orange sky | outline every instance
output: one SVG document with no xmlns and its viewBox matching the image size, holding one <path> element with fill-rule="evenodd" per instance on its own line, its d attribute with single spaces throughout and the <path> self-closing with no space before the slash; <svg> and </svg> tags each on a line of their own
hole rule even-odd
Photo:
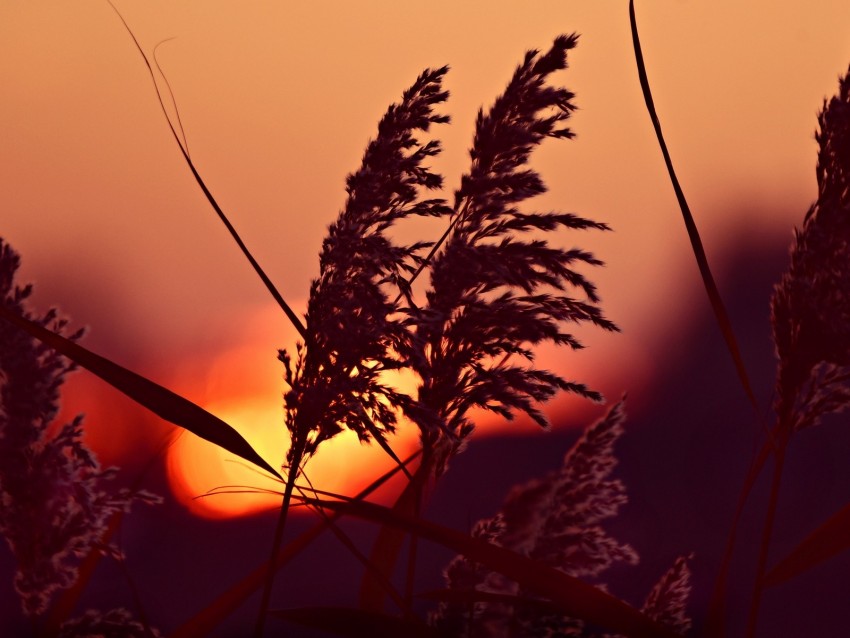
<svg viewBox="0 0 850 638">
<path fill-rule="evenodd" d="M 389 1 L 286 3 L 158 0 L 116 3 L 148 51 L 168 37 L 158 56 L 174 90 L 195 163 L 254 253 L 291 304 L 302 310 L 325 228 L 344 203 L 344 176 L 355 168 L 381 114 L 424 67 L 449 64 L 451 126 L 437 129 L 446 149 L 438 163 L 451 190 L 465 167 L 475 111 L 498 95 L 527 47 L 545 48 L 558 33 L 576 31 L 583 35 L 560 80 L 577 93 L 576 141 L 546 143 L 533 162 L 551 188 L 536 207 L 575 211 L 610 224 L 615 234 L 564 236 L 563 243 L 593 249 L 609 266 L 591 275 L 600 287 L 608 313 L 625 331 L 619 336 L 582 332 L 590 348 L 577 355 L 545 352 L 542 361 L 615 396 L 628 389 L 635 404 L 661 353 L 660 338 L 686 320 L 691 304 L 705 303 L 687 239 L 640 94 L 628 27 L 627 2 L 590 0 L 402 3 Z M 170 137 L 141 59 L 107 3 L 3 1 L 0 5 L 0 193 L 0 232 L 24 257 L 22 279 L 36 281 L 39 304 L 57 304 L 78 324 L 91 326 L 85 345 L 168 385 L 226 417 L 266 420 L 272 437 L 279 436 L 282 382 L 273 349 L 293 344 L 293 332 L 208 207 Z M 655 100 L 675 163 L 713 264 L 722 273 L 724 253 L 733 242 L 789 235 L 814 196 L 815 114 L 850 61 L 850 4 L 843 0 L 817 2 L 637 1 L 638 20 Z M 86 412 L 99 441 L 113 438 L 113 462 L 144 440 L 145 424 L 120 425 L 102 384 L 80 378 L 71 384 L 86 395 L 71 402 Z M 333 460 L 339 488 L 348 481 L 345 459 L 356 457 L 356 446 Z M 562 423 L 577 423 L 586 416 L 551 412 Z"/>
</svg>

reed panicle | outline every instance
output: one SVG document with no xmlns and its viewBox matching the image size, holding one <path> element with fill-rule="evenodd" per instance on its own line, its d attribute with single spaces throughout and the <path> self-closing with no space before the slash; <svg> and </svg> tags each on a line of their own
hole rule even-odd
<svg viewBox="0 0 850 638">
<path fill-rule="evenodd" d="M 95 549 L 118 556 L 118 548 L 101 544 L 101 538 L 113 513 L 128 510 L 134 501 L 155 502 L 157 498 L 147 493 L 110 488 L 109 484 L 115 473 L 114 469 L 101 469 L 94 455 L 82 442 L 82 416 L 58 427 L 55 422 L 59 409 L 59 390 L 66 376 L 75 366 L 53 350 L 5 322 L 0 322 L 0 504 L 0 532 L 6 539 L 17 561 L 14 583 L 25 613 L 32 618 L 44 613 L 55 592 L 70 586 L 77 576 L 78 558 Z M 67 320 L 60 318 L 53 309 L 40 316 L 33 315 L 26 306 L 33 287 L 15 284 L 15 275 L 21 262 L 18 254 L 0 237 L 0 305 L 60 334 L 67 330 Z M 76 340 L 83 334 L 80 329 L 69 337 Z"/>
<path fill-rule="evenodd" d="M 692 621 L 687 612 L 687 603 L 691 593 L 691 572 L 688 563 L 691 556 L 680 556 L 651 590 L 643 606 L 642 610 L 646 615 L 683 636 L 687 634 L 691 627 Z"/>
<path fill-rule="evenodd" d="M 544 477 L 513 488 L 499 511 L 493 518 L 478 521 L 471 535 L 495 543 L 577 577 L 596 578 L 615 563 L 638 564 L 638 554 L 630 545 L 622 543 L 608 534 L 600 523 L 615 516 L 627 500 L 624 483 L 610 476 L 618 463 L 613 449 L 622 434 L 625 415 L 623 401 L 612 407 L 605 416 L 589 426 L 565 456 L 562 467 Z M 505 603 L 491 602 L 470 605 L 443 602 L 432 620 L 439 629 L 452 635 L 493 636 L 520 636 L 585 635 L 582 621 L 556 614 Z M 443 574 L 449 589 L 479 591 L 529 598 L 533 595 L 520 590 L 516 584 L 486 570 L 461 555 L 450 562 Z M 686 567 L 674 564 L 677 576 L 667 574 L 657 587 L 658 593 L 650 596 L 654 606 L 673 617 L 677 602 L 687 599 L 687 590 L 678 585 L 681 581 L 687 584 Z M 660 610 L 658 620 L 667 624 L 665 618 Z"/>
<path fill-rule="evenodd" d="M 603 316 L 594 285 L 574 268 L 579 265 L 601 265 L 600 261 L 584 250 L 555 248 L 542 238 L 519 239 L 524 235 L 564 229 L 607 229 L 606 225 L 562 212 L 521 212 L 519 204 L 547 190 L 538 173 L 527 166 L 531 153 L 546 138 L 570 138 L 573 134 L 564 124 L 575 108 L 570 91 L 547 84 L 550 74 L 566 67 L 567 53 L 577 43 L 577 35 L 559 36 L 548 53 L 528 52 L 505 90 L 488 111 L 479 110 L 471 153 L 472 164 L 455 195 L 454 215 L 443 246 L 431 262 L 427 304 L 417 312 L 417 341 L 421 354 L 410 361 L 421 378 L 417 420 L 422 430 L 425 450 L 434 451 L 436 473 L 442 472 L 449 457 L 457 451 L 474 427 L 468 411 L 480 407 L 510 419 L 517 412 L 524 412 L 544 427 L 548 421 L 537 405 L 561 389 L 599 401 L 601 395 L 579 384 L 533 366 L 533 347 L 546 341 L 579 349 L 579 341 L 561 328 L 565 322 L 592 323 L 611 331 L 617 327 Z M 569 291 L 579 291 L 580 298 L 571 297 Z M 526 363 L 511 361 L 516 356 Z"/>
<path fill-rule="evenodd" d="M 410 407 L 411 399 L 385 382 L 384 373 L 406 367 L 412 351 L 412 321 L 402 312 L 401 298 L 410 299 L 405 281 L 422 262 L 418 253 L 430 244 L 396 245 L 385 232 L 397 221 L 410 216 L 439 216 L 449 212 L 444 199 L 420 197 L 423 192 L 441 188 L 443 179 L 423 164 L 441 151 L 437 140 L 421 143 L 416 132 L 427 132 L 432 124 L 448 122 L 448 117 L 434 112 L 434 107 L 447 99 L 448 93 L 442 89 L 442 79 L 449 67 L 424 71 L 404 94 L 400 103 L 391 105 L 379 124 L 377 137 L 368 144 L 359 170 L 346 178 L 347 201 L 344 209 L 329 229 L 320 254 L 320 276 L 311 284 L 303 343 L 297 344 L 295 360 L 285 349 L 278 352 L 289 388 L 285 395 L 286 425 L 292 438 L 287 457 L 289 470 L 254 636 L 262 636 L 274 575 L 274 558 L 281 543 L 293 487 L 302 462 L 314 454 L 321 443 L 349 428 L 363 441 L 375 440 L 397 460 L 384 437 L 394 431 L 398 411 Z"/>
<path fill-rule="evenodd" d="M 796 231 L 789 269 L 777 286 L 772 301 L 772 324 L 778 361 L 776 410 L 781 426 L 794 431 L 815 425 L 824 415 L 846 409 L 850 402 L 850 283 L 850 154 L 850 73 L 840 80 L 838 94 L 825 102 L 819 117 L 817 174 L 818 198 L 807 213 L 802 228 Z"/>
<path fill-rule="evenodd" d="M 775 288 L 771 304 L 771 320 L 778 363 L 774 408 L 777 416 L 778 445 L 774 448 L 775 464 L 760 548 L 747 628 L 748 638 L 756 635 L 760 607 L 787 446 L 794 433 L 817 424 L 824 416 L 846 410 L 850 403 L 850 176 L 850 72 L 839 80 L 839 93 L 826 102 L 818 117 L 819 129 L 815 136 L 819 148 L 816 170 L 819 197 L 805 215 L 802 229 L 796 229 L 789 268 Z"/>
<path fill-rule="evenodd" d="M 450 212 L 443 198 L 421 198 L 422 192 L 442 187 L 442 177 L 423 164 L 441 151 L 437 140 L 422 143 L 416 137 L 417 131 L 427 132 L 432 124 L 448 122 L 449 117 L 435 113 L 434 108 L 449 96 L 440 85 L 448 67 L 426 70 L 404 94 L 401 102 L 390 107 L 379 124 L 377 137 L 367 146 L 360 169 L 347 177 L 347 202 L 323 243 L 320 259 L 320 274 L 311 287 L 306 318 L 307 330 L 305 342 L 298 346 L 295 359 L 284 350 L 279 353 L 290 389 L 286 395 L 287 423 L 293 442 L 289 462 L 296 456 L 313 454 L 319 444 L 347 428 L 355 431 L 364 442 L 374 437 L 381 440 L 394 430 L 397 409 L 408 405 L 410 399 L 381 380 L 383 373 L 403 367 L 411 352 L 411 324 L 396 293 L 421 262 L 420 251 L 430 244 L 396 245 L 385 232 L 397 221 L 410 216 L 440 216 Z"/>
<path fill-rule="evenodd" d="M 624 405 L 622 401 L 614 405 L 603 418 L 591 425 L 566 455 L 562 467 L 541 480 L 533 481 L 511 491 L 502 509 L 507 532 L 502 538 L 507 546 L 578 577 L 596 577 L 615 562 L 638 563 L 638 555 L 630 545 L 621 543 L 607 534 L 599 523 L 614 516 L 627 501 L 625 485 L 619 480 L 610 477 L 618 462 L 613 448 L 623 433 Z"/>
</svg>

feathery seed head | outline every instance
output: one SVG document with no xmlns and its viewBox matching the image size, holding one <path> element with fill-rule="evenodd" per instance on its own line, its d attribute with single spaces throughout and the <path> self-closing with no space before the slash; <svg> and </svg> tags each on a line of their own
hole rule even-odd
<svg viewBox="0 0 850 638">
<path fill-rule="evenodd" d="M 606 330 L 618 329 L 601 312 L 595 287 L 575 268 L 602 264 L 591 254 L 580 249 L 566 250 L 550 246 L 545 239 L 522 239 L 523 233 L 587 229 L 607 230 L 607 226 L 570 214 L 553 212 L 531 213 L 520 211 L 517 205 L 547 190 L 539 175 L 527 166 L 531 152 L 547 137 L 572 137 L 570 130 L 563 125 L 575 108 L 569 90 L 548 84 L 549 74 L 566 67 L 566 52 L 575 46 L 578 36 L 558 36 L 548 53 L 528 52 L 503 93 L 487 112 L 479 111 L 471 154 L 472 163 L 457 192 L 452 222 L 444 248 L 433 259 L 426 307 L 417 311 L 417 344 L 421 354 L 411 362 L 423 381 L 418 395 L 424 419 L 419 422 L 425 447 L 434 451 L 437 472 L 442 472 L 449 457 L 458 452 L 473 427 L 467 412 L 478 406 L 510 419 L 515 412 L 525 412 L 544 427 L 548 421 L 536 405 L 563 389 L 599 401 L 600 394 L 531 365 L 534 346 L 547 341 L 580 349 L 580 342 L 562 329 L 565 322 L 592 323 Z"/>
<path fill-rule="evenodd" d="M 449 117 L 434 112 L 434 107 L 446 100 L 449 94 L 440 87 L 447 66 L 434 70 L 426 70 L 404 94 L 401 102 L 390 107 L 379 124 L 377 137 L 368 144 L 359 170 L 346 178 L 347 202 L 335 223 L 331 225 L 322 246 L 319 277 L 311 286 L 307 315 L 307 334 L 293 368 L 290 355 L 280 352 L 290 390 L 286 393 L 287 423 L 293 442 L 289 462 L 313 453 L 320 442 L 349 427 L 363 440 L 393 432 L 397 410 L 409 404 L 409 399 L 382 381 L 382 373 L 400 368 L 410 350 L 411 326 L 394 294 L 398 287 L 420 262 L 419 251 L 428 244 L 396 245 L 384 232 L 398 220 L 411 216 L 440 216 L 450 211 L 442 199 L 422 197 L 423 192 L 441 187 L 443 179 L 423 163 L 441 151 L 438 141 L 419 142 L 416 131 L 428 131 L 431 124 L 447 122 Z"/>
<path fill-rule="evenodd" d="M 680 556 L 652 589 L 646 600 L 642 610 L 649 618 L 683 636 L 690 630 L 692 622 L 687 612 L 687 603 L 692 589 L 690 569 L 688 563 L 694 556 Z"/>
<path fill-rule="evenodd" d="M 32 616 L 42 612 L 55 592 L 73 583 L 77 573 L 77 558 L 96 548 L 106 552 L 118 552 L 115 548 L 102 546 L 101 538 L 111 514 L 128 510 L 133 500 L 156 501 L 156 497 L 143 493 L 132 494 L 126 490 L 106 491 L 106 484 L 114 475 L 114 471 L 100 469 L 94 456 L 82 443 L 82 417 L 78 417 L 51 435 L 50 430 L 59 408 L 59 389 L 72 365 L 52 350 L 6 322 L 0 322 L 0 486 L 0 531 L 6 539 L 18 563 L 15 584 L 25 612 Z M 0 238 L 0 304 L 24 317 L 62 333 L 67 323 L 52 310 L 41 317 L 33 317 L 24 305 L 32 287 L 18 287 L 13 280 L 21 260 L 15 251 Z M 71 339 L 82 336 L 79 330 Z"/>
<path fill-rule="evenodd" d="M 802 229 L 796 231 L 789 269 L 776 288 L 772 302 L 772 322 L 779 366 L 777 385 L 777 414 L 787 428 L 798 429 L 812 425 L 824 414 L 846 406 L 847 384 L 850 362 L 850 73 L 840 80 L 839 93 L 826 103 L 819 117 L 820 130 L 816 135 L 819 148 L 817 167 L 818 199 L 806 215 Z"/>
<path fill-rule="evenodd" d="M 612 407 L 605 416 L 588 427 L 566 455 L 561 469 L 512 489 L 496 517 L 477 522 L 472 534 L 539 561 L 577 577 L 596 577 L 616 562 L 635 565 L 639 556 L 630 545 L 621 543 L 606 533 L 601 522 L 615 515 L 627 499 L 624 484 L 610 476 L 617 463 L 613 447 L 623 432 L 624 404 L 622 400 Z M 502 604 L 480 604 L 470 613 L 469 606 L 443 603 L 432 619 L 439 628 L 449 633 L 458 627 L 469 628 L 475 636 L 528 636 L 585 635 L 583 622 L 555 613 L 543 613 L 539 610 L 525 610 Z M 450 563 L 444 574 L 448 588 L 478 590 L 504 594 L 523 594 L 515 583 L 484 569 L 460 555 Z"/>
</svg>

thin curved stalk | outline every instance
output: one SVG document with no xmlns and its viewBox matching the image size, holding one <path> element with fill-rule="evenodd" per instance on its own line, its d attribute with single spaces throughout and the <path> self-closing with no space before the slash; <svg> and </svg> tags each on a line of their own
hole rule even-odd
<svg viewBox="0 0 850 638">
<path fill-rule="evenodd" d="M 118 16 L 134 43 L 145 63 L 154 86 L 160 106 L 173 136 L 194 178 L 208 201 L 245 257 L 262 281 L 264 285 L 302 337 L 306 337 L 306 329 L 302 322 L 287 303 L 251 253 L 209 190 L 194 164 L 183 141 L 174 126 L 167 112 L 151 63 L 131 29 L 122 15 L 110 0 L 106 0 Z"/>
<path fill-rule="evenodd" d="M 697 264 L 716 319 L 734 363 L 741 384 L 757 415 L 761 414 L 728 314 L 713 277 L 697 226 L 675 172 L 669 152 L 663 136 L 659 119 L 656 112 L 648 80 L 637 28 L 634 6 L 634 0 L 629 1 L 629 11 L 631 30 L 639 78 L 645 102 L 683 218 Z"/>
</svg>

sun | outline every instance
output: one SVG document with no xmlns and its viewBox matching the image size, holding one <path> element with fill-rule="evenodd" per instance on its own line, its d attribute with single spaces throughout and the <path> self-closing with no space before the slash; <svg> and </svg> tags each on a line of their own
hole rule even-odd
<svg viewBox="0 0 850 638">
<path fill-rule="evenodd" d="M 285 427 L 282 396 L 285 386 L 272 335 L 280 332 L 279 309 L 256 313 L 246 324 L 245 338 L 238 343 L 215 354 L 204 364 L 202 376 L 197 374 L 200 365 L 189 362 L 182 369 L 192 369 L 195 374 L 183 374 L 179 366 L 174 371 L 176 384 L 185 387 L 189 376 L 197 386 L 185 393 L 194 401 L 235 428 L 272 467 L 279 468 L 283 466 L 290 441 Z M 280 507 L 283 484 L 242 459 L 186 431 L 178 430 L 166 454 L 166 467 L 169 484 L 175 497 L 194 514 L 210 518 L 224 518 L 250 515 Z M 362 444 L 354 432 L 346 431 L 321 445 L 317 454 L 305 465 L 305 477 L 314 487 L 334 493 L 349 495 L 354 494 L 394 467 L 395 463 L 377 444 Z M 410 423 L 403 421 L 389 443 L 401 459 L 419 448 L 418 430 Z M 411 378 L 400 381 L 405 391 L 414 391 L 415 380 Z M 377 498 L 386 501 L 394 490 L 387 488 Z"/>
</svg>

